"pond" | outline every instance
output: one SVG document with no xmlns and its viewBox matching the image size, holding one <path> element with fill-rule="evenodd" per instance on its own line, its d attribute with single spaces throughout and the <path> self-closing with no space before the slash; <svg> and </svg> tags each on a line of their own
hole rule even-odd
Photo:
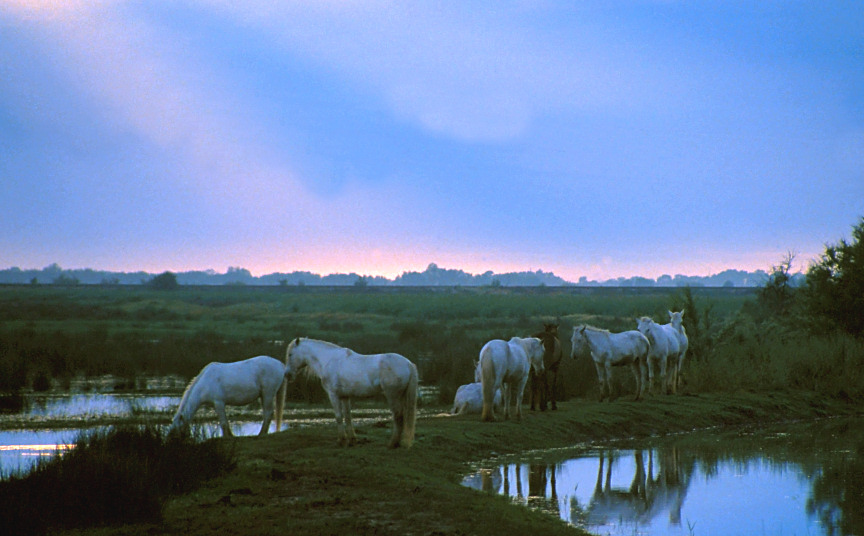
<svg viewBox="0 0 864 536">
<path fill-rule="evenodd" d="M 96 382 L 74 386 L 77 390 L 70 392 L 30 393 L 15 397 L 15 403 L 0 404 L 3 410 L 0 414 L 0 478 L 26 473 L 34 464 L 71 448 L 80 435 L 100 430 L 108 426 L 126 423 L 150 423 L 162 426 L 169 423 L 179 403 L 185 383 L 182 379 L 160 378 L 141 380 L 136 391 L 115 392 L 111 390 L 115 384 L 111 378 L 104 378 Z M 334 426 L 333 412 L 329 404 L 305 405 L 288 404 L 283 414 L 283 429 L 300 426 L 321 425 Z M 260 402 L 246 406 L 226 408 L 228 417 L 234 436 L 246 436 L 258 434 L 261 426 L 261 411 Z M 389 418 L 389 411 L 379 403 L 372 402 L 368 404 L 360 402 L 352 413 L 355 426 L 365 426 Z M 204 406 L 195 414 L 195 434 L 202 437 L 222 436 L 213 407 Z M 270 431 L 275 432 L 275 424 L 271 424 Z"/>
<path fill-rule="evenodd" d="M 604 535 L 712 535 L 761 534 L 765 535 L 824 534 L 829 536 L 864 533 L 864 419 L 834 419 L 817 423 L 773 426 L 766 430 L 712 431 L 637 442 L 629 441 L 562 451 L 531 452 L 516 459 L 482 463 L 478 470 L 466 476 L 462 485 L 508 496 L 513 502 L 549 513 L 593 533 Z"/>
</svg>

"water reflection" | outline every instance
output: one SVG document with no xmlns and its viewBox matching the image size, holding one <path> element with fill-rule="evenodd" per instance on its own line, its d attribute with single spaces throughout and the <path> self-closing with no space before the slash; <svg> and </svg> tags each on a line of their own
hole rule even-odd
<svg viewBox="0 0 864 536">
<path fill-rule="evenodd" d="M 864 525 L 864 420 L 835 420 L 807 426 L 791 426 L 760 432 L 696 434 L 641 444 L 621 444 L 614 448 L 552 454 L 533 453 L 515 462 L 488 466 L 466 477 L 462 484 L 473 488 L 506 495 L 517 503 L 549 513 L 596 534 L 684 535 L 699 534 L 825 534 L 831 536 L 863 533 Z"/>
</svg>

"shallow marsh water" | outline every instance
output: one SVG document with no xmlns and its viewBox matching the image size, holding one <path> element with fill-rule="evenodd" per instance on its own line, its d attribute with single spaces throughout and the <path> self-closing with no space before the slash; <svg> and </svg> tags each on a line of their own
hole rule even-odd
<svg viewBox="0 0 864 536">
<path fill-rule="evenodd" d="M 835 419 L 816 423 L 775 426 L 763 431 L 701 432 L 669 438 L 621 442 L 572 450 L 527 453 L 516 459 L 483 463 L 478 470 L 466 476 L 462 485 L 508 496 L 513 502 L 543 511 L 599 535 L 735 535 L 739 534 L 792 535 L 840 535 L 864 533 L 864 420 Z"/>
<path fill-rule="evenodd" d="M 0 478 L 25 473 L 39 461 L 59 454 L 73 447 L 80 435 L 103 429 L 108 426 L 125 422 L 145 422 L 168 425 L 180 401 L 185 382 L 171 378 L 155 378 L 138 381 L 138 390 L 131 392 L 100 392 L 101 388 L 111 390 L 113 379 L 105 377 L 95 382 L 72 386 L 78 391 L 22 395 L 20 408 L 0 413 Z M 333 412 L 326 404 L 308 406 L 288 404 L 283 413 L 283 430 L 291 427 L 317 425 L 334 425 Z M 257 435 L 261 427 L 261 411 L 260 402 L 246 406 L 226 408 L 234 436 Z M 222 436 L 215 411 L 210 406 L 202 406 L 195 415 L 195 433 L 202 437 Z M 364 426 L 389 418 L 389 412 L 378 404 L 365 405 L 361 402 L 352 412 L 354 426 Z M 275 424 L 271 423 L 270 432 L 275 432 Z"/>
</svg>

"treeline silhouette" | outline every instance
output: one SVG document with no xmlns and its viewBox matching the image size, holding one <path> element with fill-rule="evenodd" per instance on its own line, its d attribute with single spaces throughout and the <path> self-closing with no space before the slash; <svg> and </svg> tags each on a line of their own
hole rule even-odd
<svg viewBox="0 0 864 536">
<path fill-rule="evenodd" d="M 502 273 L 486 272 L 473 275 L 460 269 L 441 268 L 432 262 L 423 272 L 407 271 L 392 279 L 355 273 L 338 273 L 322 275 L 306 271 L 296 271 L 255 276 L 247 269 L 240 267 L 229 267 L 223 274 L 213 270 L 153 273 L 141 271 L 131 272 L 118 272 L 90 269 L 64 269 L 55 263 L 41 269 L 24 269 L 13 267 L 0 270 L 0 284 L 66 285 L 136 285 L 147 284 L 160 276 L 171 274 L 179 285 L 235 285 L 268 286 L 288 285 L 293 286 L 546 286 L 669 287 L 761 287 L 768 281 L 769 274 L 761 269 L 753 272 L 730 269 L 709 276 L 663 275 L 655 279 L 639 276 L 621 277 L 599 281 L 581 277 L 575 283 L 544 270 Z M 799 273 L 790 275 L 790 286 L 803 285 L 805 275 Z"/>
</svg>

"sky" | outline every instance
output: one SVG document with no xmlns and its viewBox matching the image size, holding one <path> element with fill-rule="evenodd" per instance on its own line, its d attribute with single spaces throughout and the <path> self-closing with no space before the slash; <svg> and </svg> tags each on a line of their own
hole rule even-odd
<svg viewBox="0 0 864 536">
<path fill-rule="evenodd" d="M 663 275 L 710 275 L 726 269 L 764 270 L 795 253 L 793 271 L 802 270 L 830 244 L 848 236 L 864 212 L 864 10 L 857 1 L 630 0 L 458 2 L 153 0 L 0 0 L 0 267 L 40 268 L 53 263 L 69 268 L 151 272 L 246 268 L 256 275 L 296 271 L 394 276 L 433 264 L 474 273 L 548 270 L 568 280 Z"/>
</svg>

